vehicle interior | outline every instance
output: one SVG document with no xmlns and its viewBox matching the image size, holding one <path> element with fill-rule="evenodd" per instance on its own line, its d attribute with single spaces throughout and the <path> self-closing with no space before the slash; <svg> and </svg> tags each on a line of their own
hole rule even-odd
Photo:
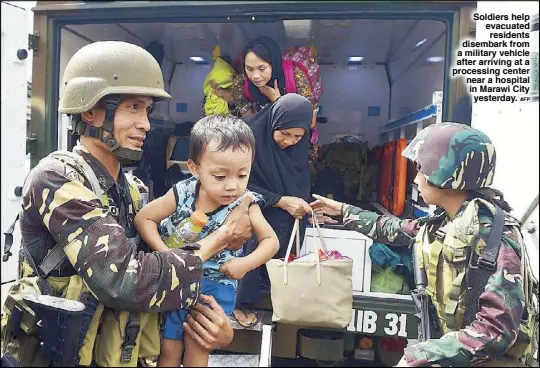
<svg viewBox="0 0 540 368">
<path fill-rule="evenodd" d="M 222 53 L 235 62 L 247 41 L 260 35 L 269 35 L 276 40 L 283 50 L 290 46 L 315 46 L 323 91 L 318 103 L 320 107 L 317 118 L 321 156 L 312 175 L 313 191 L 325 195 L 331 194 L 336 198 L 377 208 L 382 211 L 393 212 L 389 203 L 381 207 L 380 179 L 386 169 L 386 194 L 392 193 L 397 161 L 394 154 L 388 156 L 386 160 L 381 159 L 385 144 L 399 140 L 411 140 L 421 128 L 436 122 L 437 114 L 436 103 L 440 101 L 445 82 L 445 68 L 447 56 L 447 27 L 442 21 L 411 19 L 351 19 L 345 20 L 301 19 L 269 22 L 219 23 L 144 23 L 72 24 L 62 26 L 60 48 L 60 77 L 72 55 L 83 45 L 100 40 L 119 40 L 132 42 L 148 49 L 163 47 L 164 53 L 159 61 L 165 77 L 165 88 L 173 96 L 170 102 L 158 103 L 151 117 L 152 130 L 145 144 L 145 155 L 138 168 L 132 168 L 140 178 L 147 182 L 151 181 L 155 197 L 163 195 L 174 182 L 189 175 L 186 169 L 189 129 L 200 118 L 203 104 L 203 81 L 212 68 L 212 49 L 219 44 Z M 406 176 L 406 197 L 403 193 L 398 199 L 407 205 L 393 215 L 415 214 L 414 205 L 426 212 L 418 196 L 414 197 L 414 167 L 400 164 L 399 176 Z M 68 117 L 59 116 L 58 133 L 60 148 L 68 148 L 76 142 L 69 134 L 71 128 Z M 317 180 L 317 173 L 326 170 L 334 174 L 334 181 Z M 357 152 L 343 157 L 336 153 L 343 149 Z M 345 186 L 343 198 L 334 189 Z"/>
</svg>

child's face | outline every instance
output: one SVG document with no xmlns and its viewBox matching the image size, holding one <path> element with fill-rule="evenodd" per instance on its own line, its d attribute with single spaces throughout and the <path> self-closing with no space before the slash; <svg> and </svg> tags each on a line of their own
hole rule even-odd
<svg viewBox="0 0 540 368">
<path fill-rule="evenodd" d="M 193 175 L 199 179 L 202 191 L 217 205 L 227 205 L 233 202 L 245 193 L 247 186 L 252 163 L 252 150 L 247 148 L 231 150 L 217 151 L 218 144 L 213 140 L 206 148 L 197 166 L 192 160 L 188 160 L 188 166 Z"/>
</svg>

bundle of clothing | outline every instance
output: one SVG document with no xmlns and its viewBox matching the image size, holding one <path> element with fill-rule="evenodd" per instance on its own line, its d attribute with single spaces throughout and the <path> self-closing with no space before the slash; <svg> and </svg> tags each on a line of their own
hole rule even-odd
<svg viewBox="0 0 540 368">
<path fill-rule="evenodd" d="M 203 84 L 203 90 L 205 97 L 203 109 L 204 111 L 204 115 L 227 115 L 231 114 L 228 102 L 216 94 L 215 87 L 218 87 L 224 89 L 231 87 L 236 73 L 233 67 L 226 57 L 221 55 L 221 50 L 219 44 L 213 48 L 212 54 L 214 62 L 212 69 L 206 77 Z"/>
<path fill-rule="evenodd" d="M 372 274 L 370 292 L 377 292 L 393 294 L 408 294 L 414 286 L 414 273 L 412 261 L 412 254 L 410 249 L 402 247 L 395 247 L 379 243 L 373 243 L 369 250 L 369 254 L 372 261 Z"/>
</svg>

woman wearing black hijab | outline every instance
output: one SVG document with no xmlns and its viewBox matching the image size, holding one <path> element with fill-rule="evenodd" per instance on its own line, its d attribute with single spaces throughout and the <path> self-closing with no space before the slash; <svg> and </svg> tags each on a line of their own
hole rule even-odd
<svg viewBox="0 0 540 368">
<path fill-rule="evenodd" d="M 279 97 L 286 94 L 286 82 L 281 53 L 279 46 L 272 38 L 265 36 L 255 39 L 247 44 L 243 51 L 244 65 L 245 71 L 247 78 L 244 83 L 243 90 L 244 95 L 254 102 L 254 110 L 258 111 L 269 103 L 275 102 Z M 296 92 L 294 81 L 292 79 L 292 90 Z"/>
<path fill-rule="evenodd" d="M 281 97 L 274 103 L 266 106 L 256 115 L 245 118 L 246 123 L 250 126 L 256 139 L 255 156 L 247 188 L 261 194 L 266 202 L 263 214 L 276 233 L 280 242 L 280 249 L 275 257 L 283 259 L 291 235 L 295 219 L 301 219 L 301 237 L 303 238 L 306 224 L 305 215 L 310 213 L 311 209 L 306 201 L 310 195 L 310 178 L 308 160 L 309 129 L 312 117 L 312 105 L 306 98 L 296 94 L 288 94 Z M 261 271 L 267 271 L 262 267 L 247 274 L 239 283 L 237 294 L 237 308 L 233 314 L 240 324 L 251 327 L 257 322 L 254 314 L 249 312 L 260 297 Z M 252 239 L 244 247 L 245 256 L 250 253 L 257 247 L 256 239 Z"/>
</svg>

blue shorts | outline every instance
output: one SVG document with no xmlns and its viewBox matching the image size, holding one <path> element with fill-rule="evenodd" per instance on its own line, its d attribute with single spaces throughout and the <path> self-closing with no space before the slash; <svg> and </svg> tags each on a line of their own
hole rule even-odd
<svg viewBox="0 0 540 368">
<path fill-rule="evenodd" d="M 201 287 L 201 294 L 210 295 L 214 297 L 217 302 L 223 309 L 226 315 L 232 314 L 236 301 L 236 292 L 233 286 L 221 284 L 203 277 Z M 184 332 L 183 323 L 189 313 L 189 309 L 179 309 L 165 312 L 163 313 L 164 323 L 162 334 L 163 338 L 174 340 L 184 340 Z"/>
</svg>

